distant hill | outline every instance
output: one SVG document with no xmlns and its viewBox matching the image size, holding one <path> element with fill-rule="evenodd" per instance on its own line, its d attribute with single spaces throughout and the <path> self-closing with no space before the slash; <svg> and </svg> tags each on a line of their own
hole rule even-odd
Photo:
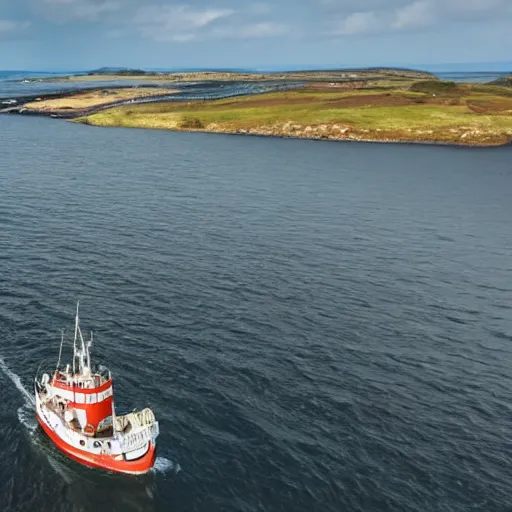
<svg viewBox="0 0 512 512">
<path fill-rule="evenodd" d="M 137 76 L 191 75 L 203 76 L 210 75 L 222 75 L 234 77 L 238 75 L 243 75 L 255 77 L 259 76 L 261 77 L 274 78 L 279 76 L 283 78 L 299 77 L 303 78 L 316 77 L 320 76 L 338 78 L 352 74 L 356 76 L 372 74 L 377 74 L 387 76 L 397 76 L 421 79 L 437 79 L 435 74 L 415 69 L 383 67 L 355 68 L 321 69 L 296 70 L 260 72 L 252 71 L 246 71 L 234 69 L 213 69 L 201 68 L 182 71 L 147 71 L 140 69 L 135 69 L 119 67 L 102 67 L 86 73 L 90 76 L 99 75 Z"/>
<path fill-rule="evenodd" d="M 499 85 L 501 86 L 512 87 L 512 74 L 510 75 L 501 77 L 494 81 L 490 83 L 493 85 Z"/>
<path fill-rule="evenodd" d="M 114 75 L 141 76 L 153 76 L 157 74 L 157 73 L 150 71 L 146 71 L 139 69 L 135 69 L 115 67 L 103 67 L 98 69 L 89 71 L 87 75 Z"/>
</svg>

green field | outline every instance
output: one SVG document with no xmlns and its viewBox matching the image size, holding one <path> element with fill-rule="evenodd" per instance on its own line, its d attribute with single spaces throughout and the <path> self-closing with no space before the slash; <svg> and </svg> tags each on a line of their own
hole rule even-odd
<svg viewBox="0 0 512 512">
<path fill-rule="evenodd" d="M 207 102 L 175 103 L 171 102 L 126 106 L 103 111 L 77 120 L 94 125 L 180 130 L 194 130 L 229 133 L 241 133 L 341 140 L 417 141 L 479 145 L 497 145 L 512 142 L 512 89 L 506 87 L 422 81 L 424 82 L 402 82 L 398 85 L 380 84 L 376 87 L 352 90 L 330 89 L 324 84 L 312 85 L 298 90 Z"/>
</svg>

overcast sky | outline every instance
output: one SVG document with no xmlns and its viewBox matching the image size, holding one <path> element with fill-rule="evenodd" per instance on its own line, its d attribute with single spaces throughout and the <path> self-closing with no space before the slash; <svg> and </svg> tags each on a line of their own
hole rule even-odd
<svg viewBox="0 0 512 512">
<path fill-rule="evenodd" d="M 0 69 L 59 69 L 76 70 L 107 66 L 127 66 L 152 68 L 202 67 L 273 68 L 277 67 L 398 65 L 417 66 L 428 64 L 512 61 L 512 0 L 273 0 L 258 2 L 239 0 L 194 0 L 188 1 L 154 0 L 0 0 Z"/>
</svg>

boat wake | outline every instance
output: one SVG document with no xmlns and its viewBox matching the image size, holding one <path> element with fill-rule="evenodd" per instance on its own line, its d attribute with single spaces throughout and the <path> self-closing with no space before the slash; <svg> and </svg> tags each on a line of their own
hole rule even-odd
<svg viewBox="0 0 512 512">
<path fill-rule="evenodd" d="M 38 424 L 34 414 L 34 409 L 33 405 L 26 404 L 17 409 L 18 418 L 21 424 L 32 434 L 36 432 Z"/>
<path fill-rule="evenodd" d="M 23 385 L 19 376 L 10 370 L 2 357 L 0 357 L 0 368 L 5 375 L 10 378 L 25 400 L 25 404 L 18 408 L 17 415 L 21 425 L 25 427 L 29 434 L 32 440 L 36 445 L 40 446 L 35 436 L 38 424 L 34 414 L 35 410 L 35 399 Z M 48 460 L 53 469 L 68 483 L 71 481 L 64 470 L 60 466 L 52 457 L 48 455 Z"/>
<path fill-rule="evenodd" d="M 168 459 L 167 458 L 158 456 L 155 461 L 152 471 L 155 473 L 168 473 L 172 472 L 176 474 L 182 469 L 178 463 L 175 463 Z"/>
<path fill-rule="evenodd" d="M 33 397 L 23 385 L 19 376 L 10 370 L 2 357 L 0 357 L 0 368 L 5 375 L 10 378 L 25 400 L 25 404 L 20 407 L 17 411 L 19 422 L 31 432 L 36 432 L 37 424 L 34 414 L 35 401 Z"/>
<path fill-rule="evenodd" d="M 0 368 L 11 380 L 19 391 L 20 391 L 24 398 L 27 406 L 31 406 L 32 408 L 35 406 L 35 402 L 34 398 L 30 393 L 23 385 L 20 379 L 20 377 L 9 369 L 2 357 L 0 357 Z"/>
</svg>

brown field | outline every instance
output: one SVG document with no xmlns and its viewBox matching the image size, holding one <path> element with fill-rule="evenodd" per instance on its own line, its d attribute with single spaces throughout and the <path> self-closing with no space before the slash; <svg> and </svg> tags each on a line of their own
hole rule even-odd
<svg viewBox="0 0 512 512">
<path fill-rule="evenodd" d="M 75 95 L 67 97 L 37 101 L 25 104 L 24 107 L 30 110 L 40 112 L 77 111 L 112 103 L 119 101 L 174 93 L 178 91 L 159 88 L 127 88 L 125 89 L 113 89 L 99 90 L 79 93 Z"/>
<path fill-rule="evenodd" d="M 512 98 L 492 98 L 488 99 L 468 99 L 467 104 L 468 108 L 474 112 L 485 114 L 486 113 L 510 115 L 512 114 Z"/>
</svg>

